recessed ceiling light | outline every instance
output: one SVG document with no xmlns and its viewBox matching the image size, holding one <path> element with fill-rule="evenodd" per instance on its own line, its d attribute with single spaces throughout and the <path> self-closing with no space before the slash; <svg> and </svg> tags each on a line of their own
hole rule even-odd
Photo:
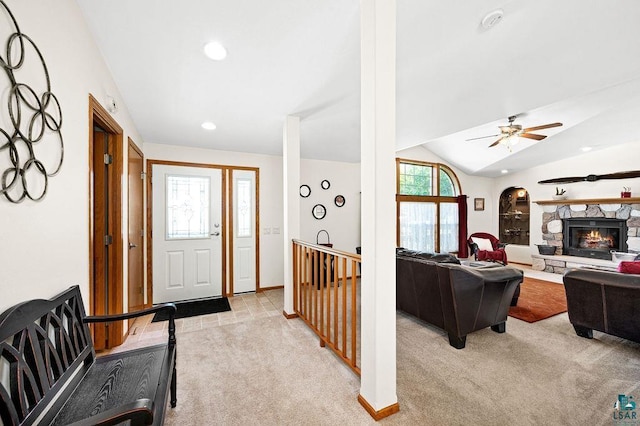
<svg viewBox="0 0 640 426">
<path fill-rule="evenodd" d="M 582 146 L 581 151 L 585 152 L 588 152 L 592 150 L 594 148 L 587 146 L 583 147 Z"/>
<path fill-rule="evenodd" d="M 212 122 L 203 122 L 201 126 L 205 129 L 208 130 L 214 130 L 216 129 L 216 125 Z"/>
<path fill-rule="evenodd" d="M 508 172 L 508 170 L 506 169 L 504 169 L 502 170 L 501 171 L 502 174 L 507 174 Z"/>
<path fill-rule="evenodd" d="M 227 55 L 226 49 L 219 42 L 214 41 L 207 43 L 204 47 L 204 51 L 207 56 L 211 59 L 219 61 L 224 59 Z"/>
</svg>

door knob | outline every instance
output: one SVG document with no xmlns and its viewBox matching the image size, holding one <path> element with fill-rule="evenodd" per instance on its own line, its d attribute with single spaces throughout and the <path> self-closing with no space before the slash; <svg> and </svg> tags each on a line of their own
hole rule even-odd
<svg viewBox="0 0 640 426">
<path fill-rule="evenodd" d="M 210 234 L 212 236 L 218 236 L 221 234 L 219 233 L 221 232 L 217 231 Z"/>
<path fill-rule="evenodd" d="M 129 245 L 129 249 L 133 249 L 134 248 L 138 246 L 135 244 L 130 242 Z"/>
</svg>

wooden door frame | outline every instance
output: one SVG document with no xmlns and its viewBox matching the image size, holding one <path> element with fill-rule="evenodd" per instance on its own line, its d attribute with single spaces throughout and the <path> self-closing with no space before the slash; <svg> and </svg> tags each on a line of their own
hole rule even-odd
<svg viewBox="0 0 640 426">
<path fill-rule="evenodd" d="M 229 220 L 229 270 L 230 277 L 229 280 L 229 294 L 234 295 L 234 244 L 234 225 L 233 218 L 234 196 L 233 174 L 234 170 L 243 171 L 251 171 L 255 172 L 255 244 L 256 248 L 255 252 L 256 286 L 255 292 L 258 293 L 262 291 L 260 287 L 260 248 L 259 193 L 259 168 L 229 166 L 229 208 L 228 212 Z"/>
<path fill-rule="evenodd" d="M 226 218 L 224 214 L 226 207 L 226 199 L 225 195 L 226 181 L 224 166 L 200 163 L 193 163 L 148 159 L 146 160 L 147 186 L 147 226 L 148 230 L 147 235 L 147 294 L 152 304 L 153 302 L 153 191 L 152 187 L 153 173 L 153 165 L 159 165 L 219 169 L 221 170 L 221 192 L 222 230 L 221 235 L 222 239 L 221 250 L 221 278 L 222 296 L 226 296 L 226 246 Z"/>
<path fill-rule="evenodd" d="M 144 177 L 144 154 L 135 142 L 128 136 L 128 149 L 133 149 L 140 157 L 142 162 L 141 167 L 141 171 Z M 141 281 L 146 290 L 146 284 L 144 274 L 145 265 L 144 262 L 144 247 L 141 247 L 142 259 L 141 270 L 142 274 Z M 142 192 L 141 196 L 142 200 L 142 219 L 143 233 L 144 231 L 144 218 L 145 214 L 144 209 L 144 181 L 141 186 Z M 147 299 L 142 305 L 141 308 L 146 308 L 151 307 L 151 301 Z M 128 190 L 127 193 L 128 203 L 130 207 L 130 195 L 129 186 L 127 186 Z M 131 312 L 131 299 L 128 298 L 128 311 Z M 127 286 L 129 283 L 129 278 L 131 274 L 131 271 L 128 267 Z M 127 262 L 129 262 L 130 251 L 127 246 Z M 130 212 L 128 209 L 128 227 L 131 221 Z M 142 241 L 144 242 L 146 236 L 142 235 Z M 129 167 L 127 170 L 128 177 L 130 173 Z M 144 299 L 149 292 L 145 291 Z M 130 294 L 128 288 L 128 295 Z"/>
<path fill-rule="evenodd" d="M 93 211 L 95 202 L 93 157 L 94 153 L 94 126 L 98 126 L 112 136 L 114 144 L 113 163 L 115 177 L 114 181 L 115 185 L 108 195 L 114 212 L 112 233 L 114 249 L 114 258 L 109 272 L 113 278 L 109 286 L 110 304 L 112 311 L 104 314 L 123 313 L 123 249 L 122 226 L 122 182 L 124 165 L 123 146 L 123 130 L 102 105 L 90 93 L 89 98 L 89 145 L 89 258 L 89 296 L 90 300 L 89 309 L 90 314 L 94 314 L 96 304 L 94 275 L 95 271 L 94 262 L 96 254 L 94 248 L 94 224 L 95 220 Z M 123 342 L 124 338 L 122 322 L 115 322 L 110 325 L 108 339 L 109 347 L 117 346 Z"/>
</svg>

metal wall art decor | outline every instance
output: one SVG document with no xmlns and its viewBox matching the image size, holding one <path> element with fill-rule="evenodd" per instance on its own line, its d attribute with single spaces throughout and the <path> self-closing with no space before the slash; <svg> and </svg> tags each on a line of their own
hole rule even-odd
<svg viewBox="0 0 640 426">
<path fill-rule="evenodd" d="M 321 185 L 322 189 L 326 190 L 330 188 L 330 182 L 327 180 L 323 180 L 321 183 Z"/>
<path fill-rule="evenodd" d="M 300 196 L 304 198 L 306 198 L 310 196 L 311 192 L 311 190 L 309 186 L 307 185 L 301 185 L 299 190 L 300 192 Z"/>
<path fill-rule="evenodd" d="M 0 108 L 5 104 L 7 109 L 0 111 L 0 191 L 10 202 L 18 203 L 27 198 L 37 202 L 47 193 L 48 179 L 60 171 L 64 155 L 64 148 L 61 130 L 62 122 L 62 111 L 58 100 L 51 90 L 50 78 L 44 58 L 33 40 L 21 31 L 15 18 L 4 1 L 0 0 L 0 14 L 4 14 L 12 27 L 5 30 L 10 33 L 5 46 L 0 46 L 0 65 L 9 79 L 9 86 L 1 89 L 0 93 L 7 94 L 7 102 L 0 102 Z M 37 61 L 42 68 L 38 72 Z"/>
<path fill-rule="evenodd" d="M 314 218 L 320 220 L 324 218 L 326 214 L 326 209 L 324 205 L 320 204 L 316 204 L 313 208 L 312 210 L 312 214 Z"/>
<path fill-rule="evenodd" d="M 337 207 L 341 207 L 344 206 L 345 203 L 345 199 L 343 195 L 337 195 L 334 200 L 334 202 Z"/>
</svg>

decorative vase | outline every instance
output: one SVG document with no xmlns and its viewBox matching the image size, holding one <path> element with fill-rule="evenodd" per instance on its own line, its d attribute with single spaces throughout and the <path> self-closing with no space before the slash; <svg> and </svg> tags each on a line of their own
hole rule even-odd
<svg viewBox="0 0 640 426">
<path fill-rule="evenodd" d="M 563 194 L 561 195 L 554 195 L 551 197 L 555 200 L 564 200 L 568 197 L 567 196 Z"/>
<path fill-rule="evenodd" d="M 629 191 L 624 191 L 622 192 L 621 193 L 621 198 L 630 198 L 631 196 L 631 192 Z"/>
</svg>

